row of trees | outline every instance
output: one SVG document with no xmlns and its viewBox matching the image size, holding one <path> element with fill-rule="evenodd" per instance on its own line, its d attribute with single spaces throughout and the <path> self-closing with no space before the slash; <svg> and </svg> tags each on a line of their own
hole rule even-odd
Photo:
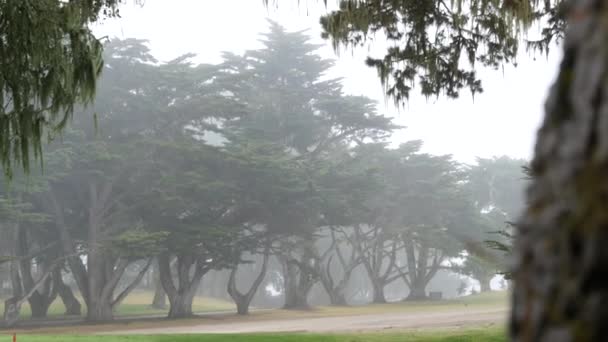
<svg viewBox="0 0 608 342">
<path fill-rule="evenodd" d="M 266 275 L 271 256 L 281 264 L 285 308 L 308 307 L 308 295 L 314 285 L 320 282 L 334 305 L 348 304 L 345 293 L 355 267 L 363 267 L 373 286 L 373 301 L 385 302 L 384 287 L 398 279 L 409 286 L 409 299 L 426 298 L 426 285 L 441 268 L 457 268 L 487 284 L 498 266 L 473 256 L 487 238 L 519 210 L 522 161 L 507 158 L 481 159 L 474 167 L 461 166 L 449 156 L 436 156 L 420 153 L 421 143 L 416 140 L 391 149 L 385 140 L 399 127 L 377 112 L 375 102 L 365 97 L 344 94 L 340 80 L 325 75 L 333 63 L 313 53 L 317 48 L 303 32 L 288 33 L 272 22 L 269 33 L 264 35 L 263 48 L 238 55 L 226 53 L 220 65 L 193 65 L 188 54 L 164 64 L 154 60 L 142 40 L 115 40 L 105 46 L 105 71 L 98 85 L 93 126 L 84 111 L 54 143 L 46 147 L 43 171 L 25 175 L 14 174 L 11 183 L 2 189 L 2 263 L 9 266 L 13 295 L 5 304 L 5 323 L 16 321 L 21 305 L 28 301 L 36 318 L 45 316 L 49 306 L 59 295 L 70 314 L 81 314 L 80 303 L 63 278 L 69 273 L 86 307 L 86 318 L 91 321 L 112 320 L 114 311 L 154 265 L 169 302 L 169 318 L 191 316 L 193 299 L 206 273 L 220 269 L 231 269 L 227 289 L 241 314 L 247 313 L 252 299 Z M 258 255 L 261 267 L 247 289 L 238 284 L 239 270 L 251 255 Z M 450 260 L 469 251 L 465 267 L 450 265 Z M 135 269 L 135 276 L 125 281 L 126 269 Z"/>
</svg>

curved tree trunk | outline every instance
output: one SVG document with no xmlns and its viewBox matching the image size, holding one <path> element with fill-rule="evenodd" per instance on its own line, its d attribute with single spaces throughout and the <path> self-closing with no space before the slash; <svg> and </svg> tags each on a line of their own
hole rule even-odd
<svg viewBox="0 0 608 342">
<path fill-rule="evenodd" d="M 241 293 L 237 287 L 236 275 L 238 268 L 237 264 L 231 271 L 227 287 L 227 291 L 237 306 L 237 313 L 240 315 L 248 315 L 250 304 L 260 285 L 266 276 L 269 257 L 269 245 L 264 252 L 264 254 L 261 269 L 259 273 L 249 289 L 246 293 Z"/>
<path fill-rule="evenodd" d="M 51 277 L 49 277 L 44 281 L 43 285 L 40 286 L 40 290 L 34 291 L 28 300 L 31 310 L 31 318 L 38 319 L 47 317 L 49 307 L 56 298 L 57 294 L 56 290 L 53 285 Z"/>
<path fill-rule="evenodd" d="M 170 255 L 167 253 L 163 253 L 158 258 L 161 283 L 168 297 L 170 306 L 169 310 L 168 317 L 174 319 L 187 318 L 193 316 L 192 305 L 193 301 L 203 277 L 210 268 L 194 256 L 189 254 L 181 254 L 176 257 L 177 272 L 176 276 L 177 280 L 177 286 L 174 282 L 171 270 Z"/>
<path fill-rule="evenodd" d="M 335 288 L 332 290 L 327 292 L 329 296 L 330 300 L 330 304 L 333 306 L 347 306 L 348 304 L 347 302 L 344 288 Z"/>
<path fill-rule="evenodd" d="M 43 260 L 38 263 L 39 273 L 47 274 L 43 282 L 37 285 L 37 289 L 32 291 L 32 288 L 38 283 L 34 280 L 33 269 L 34 266 L 32 257 L 27 254 L 31 253 L 30 237 L 27 229 L 22 227 L 18 229 L 17 247 L 17 251 L 20 258 L 19 263 L 19 269 L 24 292 L 32 292 L 27 300 L 31 309 L 31 317 L 37 319 L 46 317 L 50 305 L 55 299 L 57 295 L 52 281 L 48 275 L 56 265 L 51 265 L 49 260 Z M 45 255 L 41 258 L 51 258 L 51 255 Z"/>
<path fill-rule="evenodd" d="M 347 306 L 348 304 L 346 297 L 346 290 L 350 281 L 354 269 L 361 263 L 360 259 L 357 255 L 357 249 L 351 245 L 351 252 L 348 260 L 344 255 L 334 229 L 330 229 L 330 234 L 332 241 L 332 245 L 328 251 L 319 259 L 320 269 L 319 273 L 321 282 L 330 299 L 330 304 L 334 306 Z M 332 268 L 334 257 L 338 260 L 341 271 L 340 277 L 336 277 L 336 273 Z M 352 244 L 354 240 L 353 236 L 349 236 L 346 232 L 340 231 L 348 242 Z M 323 259 L 327 259 L 326 263 Z"/>
<path fill-rule="evenodd" d="M 564 44 L 564 54 L 557 79 L 546 102 L 545 120 L 538 134 L 534 160 L 531 165 L 533 179 L 527 195 L 528 206 L 519 224 L 515 247 L 515 259 L 513 305 L 510 330 L 513 341 L 608 341 L 608 329 L 605 323 L 608 319 L 608 248 L 608 120 L 608 2 L 596 0 L 569 2 L 568 30 Z"/>
<path fill-rule="evenodd" d="M 19 273 L 17 262 L 13 261 L 11 267 L 11 276 L 13 284 L 13 296 L 5 301 L 5 303 L 2 326 L 9 327 L 13 325 L 17 322 L 22 305 L 31 297 L 34 292 L 38 290 L 51 274 L 53 268 L 48 269 L 32 286 L 27 292 L 23 289 Z"/>
<path fill-rule="evenodd" d="M 64 283 L 60 269 L 56 269 L 52 274 L 54 286 L 66 309 L 65 314 L 71 316 L 79 316 L 82 314 L 81 305 L 70 287 Z"/>
</svg>

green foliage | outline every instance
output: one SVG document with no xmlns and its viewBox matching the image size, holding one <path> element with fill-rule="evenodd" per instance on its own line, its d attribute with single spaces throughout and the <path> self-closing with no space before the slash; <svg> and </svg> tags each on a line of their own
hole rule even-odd
<svg viewBox="0 0 608 342">
<path fill-rule="evenodd" d="M 370 41 L 380 34 L 389 42 L 384 58 L 369 57 L 366 64 L 376 69 L 388 96 L 392 97 L 399 106 L 409 97 L 412 88 L 417 82 L 422 94 L 426 96 L 445 94 L 449 97 L 458 97 L 462 88 L 467 88 L 474 94 L 482 91 L 482 86 L 475 73 L 475 63 L 497 68 L 506 63 L 515 63 L 520 40 L 534 23 L 548 20 L 549 26 L 543 30 L 542 40 L 531 42 L 530 47 L 546 50 L 553 39 L 561 37 L 563 22 L 558 9 L 561 0 L 549 1 L 527 0 L 519 1 L 471 0 L 448 1 L 444 0 L 423 1 L 411 0 L 371 1 L 354 0 L 341 0 L 339 9 L 321 18 L 325 38 L 330 38 L 337 50 L 341 46 L 358 46 Z"/>
<path fill-rule="evenodd" d="M 287 236 L 291 235 L 310 236 L 317 227 L 327 224 L 328 209 L 334 206 L 344 206 L 332 202 L 340 200 L 336 195 L 345 189 L 332 186 L 329 174 L 337 175 L 339 166 L 332 159 L 345 157 L 351 145 L 385 139 L 397 126 L 388 118 L 376 112 L 376 104 L 370 99 L 359 96 L 345 96 L 339 79 L 327 79 L 325 75 L 334 62 L 320 58 L 315 52 L 320 46 L 310 43 L 310 37 L 302 32 L 287 32 L 276 23 L 270 22 L 270 31 L 263 35 L 264 48 L 245 52 L 242 56 L 226 53 L 223 62 L 219 67 L 219 82 L 225 85 L 225 92 L 245 114 L 228 121 L 222 133 L 228 139 L 226 150 L 230 156 L 226 174 L 231 176 L 238 192 L 236 207 L 242 223 L 263 225 L 270 231 Z"/>
<path fill-rule="evenodd" d="M 468 179 L 467 186 L 475 202 L 477 210 L 481 212 L 484 220 L 480 224 L 480 230 L 481 242 L 479 238 L 470 249 L 471 259 L 466 261 L 465 268 L 469 274 L 477 273 L 482 274 L 490 270 L 504 275 L 509 278 L 508 267 L 505 262 L 512 253 L 513 227 L 512 222 L 516 220 L 524 203 L 523 199 L 525 187 L 528 181 L 525 173 L 527 161 L 503 156 L 488 159 L 478 158 L 477 164 L 468 168 Z"/>
<path fill-rule="evenodd" d="M 53 134 L 65 126 L 73 111 L 75 104 L 90 102 L 94 97 L 97 79 L 102 69 L 102 44 L 91 32 L 89 25 L 101 16 L 116 16 L 118 0 L 96 0 L 74 1 L 45 0 L 35 1 L 3 0 L 0 3 L 0 34 L 3 38 L 0 47 L 0 162 L 3 166 L 5 174 L 12 175 L 14 161 L 20 163 L 25 171 L 29 171 L 30 153 L 39 158 L 42 152 L 42 139 L 45 132 Z"/>
<path fill-rule="evenodd" d="M 157 255 L 164 250 L 161 248 L 162 242 L 167 238 L 168 232 L 147 232 L 140 227 L 139 227 L 125 231 L 105 242 L 106 248 L 110 250 L 112 254 L 136 260 Z"/>
</svg>

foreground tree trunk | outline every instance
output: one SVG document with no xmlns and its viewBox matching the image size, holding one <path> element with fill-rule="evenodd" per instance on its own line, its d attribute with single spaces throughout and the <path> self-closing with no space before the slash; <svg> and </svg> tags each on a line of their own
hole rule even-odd
<svg viewBox="0 0 608 342">
<path fill-rule="evenodd" d="M 54 286 L 66 309 L 65 315 L 72 316 L 79 316 L 82 314 L 81 305 L 77 298 L 75 296 L 71 288 L 63 282 L 62 274 L 60 269 L 56 269 L 52 275 Z"/>
<path fill-rule="evenodd" d="M 557 79 L 547 100 L 544 123 L 539 130 L 534 159 L 531 165 L 533 180 L 527 194 L 528 206 L 519 224 L 515 247 L 515 257 L 513 304 L 510 329 L 513 341 L 608 341 L 608 279 L 608 203 L 608 46 L 608 2 L 596 0 L 569 2 L 568 30 L 564 44 L 564 54 Z"/>
<path fill-rule="evenodd" d="M 261 269 L 251 286 L 244 294 L 240 292 L 237 287 L 236 274 L 238 270 L 238 264 L 231 271 L 227 287 L 227 291 L 237 306 L 237 313 L 240 315 L 248 315 L 250 304 L 265 276 L 266 276 L 269 257 L 269 245 L 264 252 Z"/>
</svg>

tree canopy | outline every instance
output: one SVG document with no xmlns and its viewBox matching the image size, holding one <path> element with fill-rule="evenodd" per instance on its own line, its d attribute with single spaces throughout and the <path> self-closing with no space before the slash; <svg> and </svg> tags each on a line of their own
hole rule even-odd
<svg viewBox="0 0 608 342">
<path fill-rule="evenodd" d="M 465 0 L 449 1 L 440 0 L 432 1 L 401 0 L 380 1 L 343 0 L 339 2 L 339 9 L 321 18 L 321 24 L 324 30 L 323 37 L 330 39 L 337 50 L 342 46 L 353 47 L 378 39 L 378 34 L 389 43 L 383 58 L 368 57 L 367 65 L 375 68 L 388 96 L 394 99 L 396 105 L 402 105 L 409 96 L 412 88 L 417 85 L 424 96 L 445 94 L 449 97 L 458 97 L 462 89 L 469 89 L 473 95 L 483 90 L 482 85 L 475 72 L 475 64 L 497 68 L 506 63 L 515 63 L 520 43 L 536 22 L 544 25 L 540 39 L 529 41 L 527 46 L 543 51 L 547 50 L 552 42 L 562 38 L 564 22 L 560 8 L 562 0 L 548 1 L 527 0 L 522 1 Z"/>
<path fill-rule="evenodd" d="M 53 136 L 66 125 L 76 105 L 94 100 L 97 79 L 103 67 L 102 54 L 102 42 L 92 34 L 89 24 L 103 17 L 113 17 L 118 15 L 118 0 L 61 1 L 57 0 L 25 1 L 3 0 L 0 4 L 0 34 L 3 38 L 0 45 L 0 161 L 7 175 L 11 175 L 14 162 L 20 163 L 24 170 L 29 170 L 30 157 L 41 157 L 43 135 Z"/>
</svg>

